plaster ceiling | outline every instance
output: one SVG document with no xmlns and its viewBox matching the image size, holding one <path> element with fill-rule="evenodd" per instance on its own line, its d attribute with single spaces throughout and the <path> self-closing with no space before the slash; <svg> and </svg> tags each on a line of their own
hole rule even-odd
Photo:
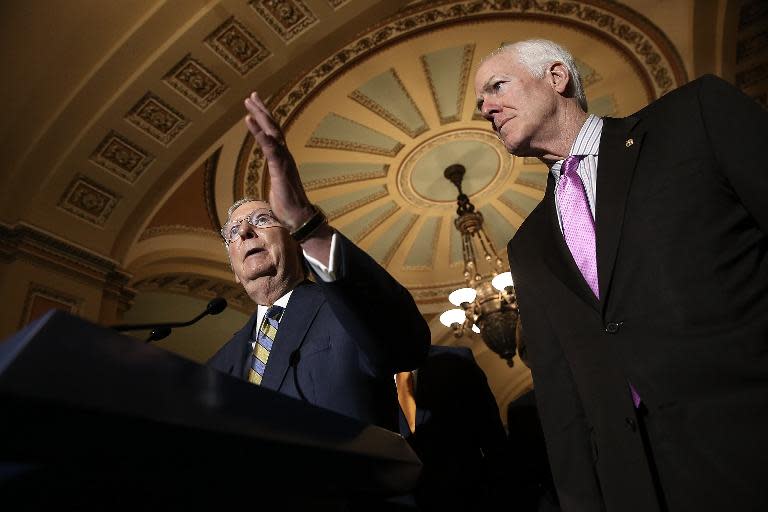
<svg viewBox="0 0 768 512">
<path fill-rule="evenodd" d="M 468 170 L 463 187 L 483 215 L 492 240 L 500 250 L 541 197 L 546 179 L 546 168 L 536 160 L 514 158 L 507 154 L 475 110 L 471 78 L 480 58 L 515 34 L 514 38 L 539 37 L 542 33 L 563 42 L 578 56 L 592 110 L 599 115 L 623 115 L 643 107 L 647 102 L 685 80 L 685 72 L 677 55 L 662 35 L 628 10 L 620 21 L 636 31 L 623 39 L 600 27 L 600 22 L 581 22 L 578 11 L 568 16 L 539 11 L 523 15 L 514 8 L 490 10 L 473 14 L 464 2 L 449 2 L 440 10 L 428 5 L 399 14 L 382 26 L 375 26 L 277 92 L 268 102 L 282 123 L 310 198 L 325 210 L 334 225 L 370 253 L 415 294 L 426 311 L 429 303 L 445 303 L 446 293 L 462 283 L 460 240 L 453 225 L 455 189 L 441 174 L 446 166 L 461 162 Z M 127 251 L 126 263 L 135 273 L 152 272 L 145 266 L 164 245 L 157 237 L 213 234 L 229 203 L 243 195 L 265 197 L 268 190 L 261 155 L 239 122 L 210 147 L 211 157 L 186 178 L 201 184 L 194 188 L 177 183 L 175 192 L 156 206 L 158 213 L 139 231 L 136 224 L 125 225 L 120 243 L 139 238 Z M 189 208 L 209 209 L 209 221 L 202 217 L 195 223 Z M 618 24 L 618 15 L 604 10 L 603 14 Z M 218 246 L 213 236 L 200 243 Z M 636 43 L 643 36 L 646 49 Z M 179 206 L 169 212 L 168 204 Z"/>
<path fill-rule="evenodd" d="M 157 292 L 180 293 L 205 299 L 222 293 L 243 313 L 252 306 L 231 277 L 217 232 L 229 204 L 242 195 L 265 196 L 268 190 L 262 158 L 242 124 L 242 99 L 254 88 L 264 96 L 283 127 L 311 200 L 326 209 L 333 225 L 357 242 L 411 290 L 430 325 L 434 342 L 471 344 L 501 403 L 531 383 L 521 367 L 511 371 L 471 335 L 457 342 L 435 317 L 449 306 L 445 295 L 463 281 L 457 232 L 453 226 L 455 189 L 441 174 L 446 166 L 460 162 L 468 170 L 462 187 L 485 217 L 489 235 L 503 255 L 505 244 L 542 196 L 547 171 L 539 162 L 509 156 L 476 111 L 471 79 L 481 57 L 506 41 L 542 36 L 560 41 L 578 57 L 592 113 L 625 116 L 687 80 L 692 64 L 693 1 L 634 0 L 620 3 L 595 0 L 542 2 L 466 1 L 410 2 L 387 0 L 238 0 L 166 2 L 158 0 L 125 0 L 117 10 L 112 3 L 84 0 L 56 2 L 33 0 L 2 8 L 5 69 L 17 69 L 18 79 L 4 84 L 7 114 L 0 123 L 6 166 L 0 180 L 0 217 L 5 224 L 28 223 L 116 261 L 131 273 L 142 306 L 127 316 L 135 322 L 139 311 L 158 310 L 163 300 L 144 306 Z M 222 341 L 217 338 L 194 356 L 202 360 Z"/>
</svg>

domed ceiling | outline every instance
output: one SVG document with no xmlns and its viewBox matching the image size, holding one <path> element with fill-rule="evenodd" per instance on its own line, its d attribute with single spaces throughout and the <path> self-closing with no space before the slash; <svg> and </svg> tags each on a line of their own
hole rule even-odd
<svg viewBox="0 0 768 512">
<path fill-rule="evenodd" d="M 577 56 L 592 113 L 611 116 L 627 115 L 686 80 L 683 67 L 668 41 L 645 19 L 622 7 L 605 3 L 568 2 L 549 4 L 530 3 L 527 9 L 500 3 L 444 2 L 437 7 L 424 3 L 373 27 L 274 93 L 267 102 L 283 127 L 310 199 L 326 211 L 332 224 L 368 252 L 413 293 L 433 332 L 433 342 L 471 344 L 488 374 L 496 373 L 496 393 L 510 398 L 531 382 L 519 364 L 512 371 L 492 353 L 482 356 L 487 349 L 473 333 L 453 342 L 451 332 L 437 321 L 438 314 L 450 307 L 446 295 L 464 283 L 459 233 L 454 227 L 456 188 L 442 176 L 445 167 L 459 162 L 467 169 L 462 188 L 484 216 L 487 231 L 503 259 L 506 243 L 543 195 L 547 169 L 538 160 L 510 157 L 476 109 L 472 77 L 482 57 L 506 41 L 545 36 L 561 42 Z M 241 196 L 267 197 L 268 185 L 262 156 L 240 121 L 211 148 L 210 155 L 152 218 L 128 254 L 129 267 L 138 276 L 137 287 L 154 291 L 165 274 L 168 283 L 189 280 L 191 276 L 167 272 L 169 261 L 186 251 L 195 251 L 196 273 L 223 278 L 229 275 L 215 230 L 224 219 L 228 205 Z M 218 284 L 216 290 L 247 312 L 253 307 L 237 286 Z M 197 225 L 191 226 L 192 209 L 208 206 L 207 216 L 199 209 Z M 198 261 L 213 257 L 218 265 Z"/>
<path fill-rule="evenodd" d="M 444 168 L 457 162 L 467 169 L 462 188 L 485 217 L 486 228 L 497 248 L 503 249 L 524 218 L 541 199 L 546 182 L 546 167 L 535 159 L 514 158 L 508 154 L 476 110 L 472 77 L 480 59 L 510 37 L 530 38 L 545 33 L 571 47 L 578 56 L 580 47 L 590 49 L 579 63 L 592 102 L 591 111 L 601 115 L 614 115 L 642 108 L 653 96 L 655 91 L 637 85 L 647 81 L 625 53 L 597 38 L 589 38 L 576 28 L 546 20 L 479 20 L 458 23 L 410 37 L 368 54 L 338 72 L 331 83 L 318 89 L 283 120 L 289 145 L 293 151 L 310 198 L 326 211 L 333 225 L 364 248 L 424 302 L 446 302 L 445 296 L 463 282 L 460 238 L 453 224 L 457 190 L 443 175 Z M 267 188 L 258 155 L 251 155 L 244 164 L 244 192 L 263 196 Z M 272 102 L 279 111 L 284 101 L 279 97 Z M 244 146 L 250 150 L 250 138 Z"/>
<path fill-rule="evenodd" d="M 118 17 L 107 4 L 82 2 L 81 10 L 31 2 L 29 9 L 65 27 L 51 33 L 46 47 L 19 47 L 33 58 L 55 45 L 72 58 L 48 60 L 47 72 L 57 76 L 58 96 L 35 94 L 36 101 L 8 105 L 12 119 L 29 109 L 27 130 L 4 123 L 3 149 L 14 157 L 3 175 L 1 214 L 8 225 L 24 222 L 70 241 L 127 275 L 138 305 L 126 313 L 125 321 L 146 321 L 176 292 L 205 301 L 219 294 L 244 316 L 254 307 L 232 278 L 217 231 L 230 204 L 243 195 L 267 197 L 263 159 L 244 126 L 242 100 L 253 88 L 261 93 L 283 127 L 311 200 L 324 208 L 335 227 L 359 244 L 411 290 L 431 328 L 434 343 L 471 345 L 502 405 L 531 383 L 522 363 L 510 369 L 471 332 L 458 341 L 436 319 L 449 305 L 446 294 L 463 283 L 459 237 L 454 225 L 456 188 L 442 176 L 444 168 L 457 162 L 467 169 L 462 188 L 484 216 L 487 231 L 503 259 L 506 242 L 543 195 L 547 169 L 536 160 L 510 157 L 476 110 L 472 79 L 481 58 L 506 41 L 545 37 L 559 41 L 577 57 L 592 112 L 615 117 L 629 114 L 688 80 L 678 49 L 690 50 L 692 2 L 627 1 L 485 1 L 229 0 L 173 3 L 145 0 L 127 4 Z M 192 352 L 171 340 L 165 346 L 203 361 L 225 340 L 218 334 L 199 337 Z M 685 18 L 685 29 L 676 32 L 675 46 L 660 29 L 627 4 L 662 12 L 670 27 Z M 36 92 L 44 82 L 27 73 L 24 82 Z M 79 15 L 93 28 L 85 37 L 78 31 Z"/>
</svg>

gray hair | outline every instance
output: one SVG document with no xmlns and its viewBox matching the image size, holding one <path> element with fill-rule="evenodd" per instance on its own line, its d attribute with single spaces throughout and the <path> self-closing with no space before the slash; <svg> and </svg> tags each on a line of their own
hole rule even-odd
<svg viewBox="0 0 768 512">
<path fill-rule="evenodd" d="M 542 39 L 531 39 L 512 43 L 506 43 L 492 53 L 489 57 L 508 52 L 514 51 L 520 63 L 525 66 L 534 77 L 543 78 L 549 66 L 554 62 L 560 62 L 569 70 L 570 79 L 566 93 L 574 97 L 581 109 L 587 113 L 588 105 L 581 78 L 572 55 L 564 48 L 553 41 Z"/>
<path fill-rule="evenodd" d="M 227 225 L 231 219 L 231 216 L 234 211 L 245 203 L 257 201 L 262 201 L 254 197 L 248 197 L 246 196 L 236 201 L 228 208 L 226 221 L 224 222 L 223 226 Z"/>
</svg>

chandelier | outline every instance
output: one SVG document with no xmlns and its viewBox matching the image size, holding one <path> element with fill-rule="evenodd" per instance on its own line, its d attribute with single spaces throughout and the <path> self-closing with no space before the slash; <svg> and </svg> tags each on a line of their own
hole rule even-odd
<svg viewBox="0 0 768 512">
<path fill-rule="evenodd" d="M 462 253 L 464 262 L 464 276 L 467 287 L 457 289 L 449 294 L 448 299 L 452 304 L 461 308 L 445 311 L 440 317 L 441 323 L 452 328 L 454 335 L 460 338 L 468 328 L 480 335 L 489 348 L 506 361 L 509 366 L 513 366 L 513 360 L 520 337 L 517 305 L 511 273 L 504 270 L 504 264 L 499 257 L 493 244 L 483 228 L 483 216 L 471 203 L 467 195 L 462 192 L 461 184 L 466 171 L 463 165 L 453 164 L 445 169 L 444 176 L 458 188 L 457 206 L 457 218 L 453 221 L 461 236 Z M 478 262 L 478 253 L 483 255 Z"/>
</svg>

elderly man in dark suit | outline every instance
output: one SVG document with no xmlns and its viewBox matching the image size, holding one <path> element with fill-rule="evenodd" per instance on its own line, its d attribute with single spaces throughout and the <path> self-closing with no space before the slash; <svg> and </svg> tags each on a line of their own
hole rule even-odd
<svg viewBox="0 0 768 512">
<path fill-rule="evenodd" d="M 252 199 L 239 200 L 230 209 L 222 233 L 236 281 L 242 284 L 257 307 L 247 324 L 212 357 L 210 366 L 267 388 L 397 432 L 398 405 L 392 373 L 417 368 L 426 355 L 430 341 L 430 333 L 410 294 L 370 257 L 329 226 L 323 213 L 310 203 L 301 184 L 295 163 L 285 144 L 282 132 L 255 92 L 244 102 L 248 112 L 245 122 L 264 154 L 268 164 L 271 185 L 269 202 Z M 381 312 L 393 313 L 398 320 L 395 324 L 381 325 Z M 315 284 L 305 280 L 305 261 L 317 277 Z"/>
<path fill-rule="evenodd" d="M 535 40 L 506 45 L 489 56 L 478 69 L 475 83 L 478 107 L 511 154 L 538 157 L 551 168 L 545 195 L 509 243 L 508 251 L 527 342 L 529 359 L 553 474 L 562 507 L 565 511 L 768 510 L 768 487 L 763 476 L 768 462 L 768 176 L 762 151 L 768 143 L 768 115 L 754 102 L 717 77 L 705 76 L 673 91 L 625 119 L 603 119 L 586 114 L 586 99 L 571 55 L 551 41 Z"/>
</svg>

